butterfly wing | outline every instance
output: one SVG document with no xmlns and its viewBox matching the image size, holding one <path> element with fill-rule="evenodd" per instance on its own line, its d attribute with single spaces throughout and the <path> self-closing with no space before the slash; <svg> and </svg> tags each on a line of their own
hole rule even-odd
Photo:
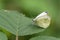
<svg viewBox="0 0 60 40">
<path fill-rule="evenodd" d="M 35 24 L 40 27 L 45 28 L 47 28 L 50 24 L 51 18 L 47 15 L 48 14 L 44 12 L 42 13 L 35 18 L 34 20 L 34 24 Z"/>
</svg>

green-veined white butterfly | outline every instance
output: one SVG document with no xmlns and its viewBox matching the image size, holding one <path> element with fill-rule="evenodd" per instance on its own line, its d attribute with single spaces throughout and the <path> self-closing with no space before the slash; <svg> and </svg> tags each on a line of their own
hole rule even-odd
<svg viewBox="0 0 60 40">
<path fill-rule="evenodd" d="M 34 24 L 38 26 L 43 28 L 47 28 L 50 24 L 51 19 L 48 15 L 47 12 L 42 12 L 42 13 L 38 15 L 35 19 L 33 19 Z"/>
</svg>

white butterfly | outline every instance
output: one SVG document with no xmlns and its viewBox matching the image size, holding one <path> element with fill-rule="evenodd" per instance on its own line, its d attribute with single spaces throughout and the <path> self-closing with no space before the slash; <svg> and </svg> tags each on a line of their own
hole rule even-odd
<svg viewBox="0 0 60 40">
<path fill-rule="evenodd" d="M 33 19 L 34 24 L 38 26 L 43 28 L 47 28 L 50 24 L 51 19 L 48 15 L 47 12 L 42 12 L 42 13 L 38 15 L 35 19 Z"/>
</svg>

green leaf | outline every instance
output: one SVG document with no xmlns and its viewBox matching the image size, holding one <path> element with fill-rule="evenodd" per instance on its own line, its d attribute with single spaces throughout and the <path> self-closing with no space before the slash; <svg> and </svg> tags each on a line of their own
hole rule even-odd
<svg viewBox="0 0 60 40">
<path fill-rule="evenodd" d="M 26 17 L 18 12 L 16 11 L 12 11 L 4 10 L 0 10 L 0 27 L 4 28 L 8 31 L 11 32 L 11 33 L 16 35 L 16 33 L 20 36 L 29 35 L 34 34 L 40 32 L 42 32 L 44 29 L 38 27 L 33 25 L 32 19 L 27 17 Z"/>
<path fill-rule="evenodd" d="M 0 40 L 8 40 L 6 35 L 4 33 L 0 32 Z"/>
<path fill-rule="evenodd" d="M 60 40 L 59 38 L 47 36 L 40 36 L 32 38 L 29 40 Z"/>
</svg>

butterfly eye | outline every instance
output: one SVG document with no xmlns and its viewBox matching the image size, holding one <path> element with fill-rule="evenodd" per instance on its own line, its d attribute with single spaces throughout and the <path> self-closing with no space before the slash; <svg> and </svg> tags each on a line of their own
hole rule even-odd
<svg viewBox="0 0 60 40">
<path fill-rule="evenodd" d="M 50 24 L 51 18 L 47 15 L 48 14 L 44 12 L 39 15 L 33 20 L 35 24 L 36 25 L 43 28 L 47 28 Z"/>
</svg>

